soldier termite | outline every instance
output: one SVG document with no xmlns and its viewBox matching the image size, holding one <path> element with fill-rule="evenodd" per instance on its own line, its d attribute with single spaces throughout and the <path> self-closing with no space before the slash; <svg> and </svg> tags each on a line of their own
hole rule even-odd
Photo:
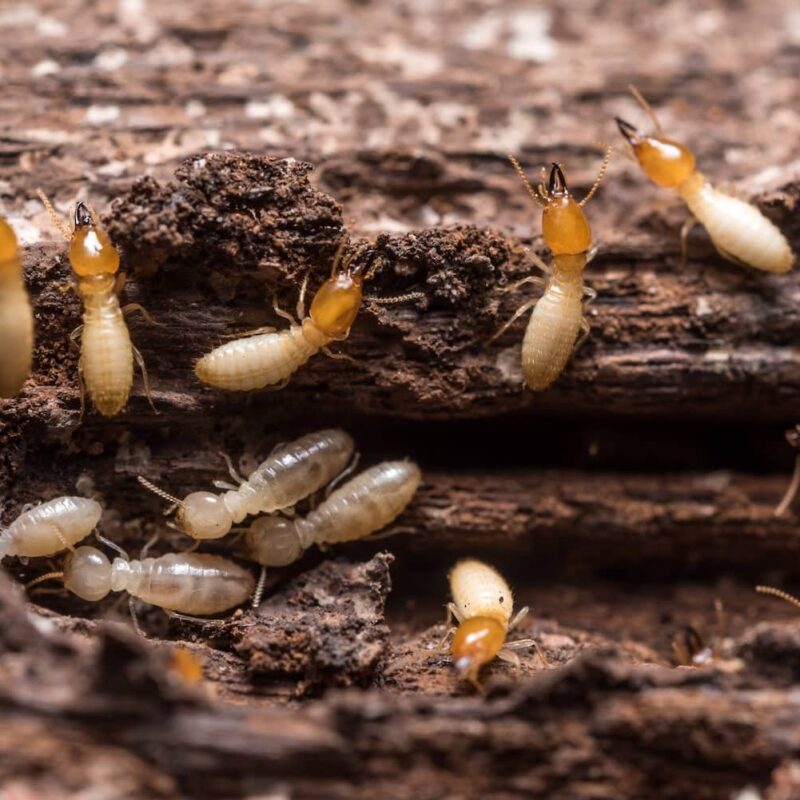
<svg viewBox="0 0 800 800">
<path fill-rule="evenodd" d="M 530 610 L 525 606 L 512 619 L 513 595 L 505 579 L 493 567 L 471 558 L 457 563 L 450 573 L 449 579 L 453 602 L 448 604 L 448 623 L 452 614 L 460 624 L 454 634 L 451 646 L 453 664 L 458 673 L 477 686 L 478 674 L 482 666 L 497 657 L 517 665 L 520 661 L 515 650 L 537 646 L 531 638 L 510 642 L 506 641 L 507 633 L 518 625 Z"/>
<path fill-rule="evenodd" d="M 119 302 L 119 294 L 125 281 L 124 272 L 117 275 L 120 262 L 119 253 L 106 233 L 98 225 L 84 202 L 77 203 L 74 210 L 72 231 L 67 229 L 44 194 L 39 190 L 38 195 L 57 227 L 69 244 L 68 257 L 77 282 L 77 291 L 84 304 L 83 323 L 70 335 L 74 342 L 79 335 L 81 340 L 79 368 L 81 385 L 81 415 L 84 409 L 84 385 L 97 410 L 103 415 L 109 417 L 118 414 L 127 404 L 133 381 L 133 363 L 135 358 L 142 372 L 144 387 L 148 400 L 152 406 L 149 384 L 143 358 L 132 344 L 124 315 L 137 310 L 142 312 L 148 320 L 153 322 L 139 304 L 130 304 L 121 309 Z"/>
<path fill-rule="evenodd" d="M 92 499 L 72 496 L 62 496 L 32 507 L 22 513 L 0 533 L 0 558 L 7 556 L 32 557 L 51 556 L 63 550 L 70 549 L 78 542 L 85 538 L 95 529 L 102 515 L 102 509 L 99 503 Z"/>
<path fill-rule="evenodd" d="M 17 238 L 13 229 L 4 219 L 0 218 L 0 397 L 13 397 L 18 393 L 29 376 L 32 364 L 34 329 L 33 314 L 28 293 L 25 286 Z"/>
<path fill-rule="evenodd" d="M 196 539 L 211 539 L 223 537 L 229 533 L 233 524 L 242 521 L 246 516 L 261 513 L 269 513 L 290 507 L 327 484 L 344 470 L 353 455 L 354 443 L 348 433 L 333 428 L 306 435 L 290 443 L 280 446 L 244 480 L 233 474 L 240 483 L 238 487 L 221 484 L 227 491 L 223 494 L 202 491 L 189 494 L 182 500 L 168 494 L 140 476 L 139 481 L 150 490 L 177 506 L 177 523 L 183 532 Z"/>
<path fill-rule="evenodd" d="M 553 267 L 546 284 L 541 278 L 527 277 L 506 290 L 511 291 L 526 283 L 544 284 L 544 292 L 540 298 L 531 300 L 522 305 L 490 341 L 499 337 L 517 319 L 533 306 L 533 311 L 524 336 L 521 353 L 523 375 L 527 386 L 534 391 L 544 390 L 559 377 L 571 356 L 589 334 L 589 324 L 584 315 L 585 308 L 596 296 L 594 290 L 584 286 L 583 271 L 589 259 L 592 241 L 591 228 L 581 208 L 591 199 L 603 178 L 611 155 L 610 147 L 606 152 L 595 183 L 582 201 L 576 202 L 570 194 L 561 166 L 553 162 L 546 188 L 543 169 L 542 183 L 534 190 L 516 158 L 509 158 L 532 199 L 542 207 L 542 228 L 545 242 L 552 253 Z M 533 261 L 545 272 L 550 272 L 545 264 L 532 254 Z"/>
<path fill-rule="evenodd" d="M 318 545 L 352 541 L 366 537 L 390 524 L 409 504 L 422 480 L 418 465 L 408 461 L 382 462 L 366 470 L 330 494 L 328 498 L 303 518 L 288 519 L 277 517 L 262 517 L 252 523 L 245 536 L 245 547 L 249 557 L 263 566 L 284 566 L 296 560 L 314 543 Z"/>
<path fill-rule="evenodd" d="M 216 348 L 195 363 L 195 372 L 199 380 L 214 387 L 236 391 L 252 390 L 286 383 L 293 373 L 321 350 L 331 357 L 346 358 L 342 355 L 331 353 L 327 347 L 330 342 L 347 338 L 362 301 L 364 283 L 369 280 L 380 265 L 377 259 L 365 274 L 360 267 L 352 268 L 353 256 L 344 255 L 349 241 L 343 236 L 333 261 L 331 277 L 325 281 L 313 297 L 308 316 L 305 316 L 304 300 L 306 281 L 303 285 L 297 307 L 298 321 L 276 307 L 276 311 L 292 323 L 287 331 L 275 332 L 273 328 L 260 329 Z"/>
<path fill-rule="evenodd" d="M 639 165 L 648 177 L 658 185 L 676 189 L 693 215 L 684 226 L 681 235 L 681 251 L 685 261 L 687 235 L 698 221 L 704 225 L 717 251 L 726 259 L 740 264 L 773 273 L 785 273 L 792 268 L 794 257 L 788 242 L 779 229 L 753 205 L 713 187 L 696 167 L 694 155 L 686 146 L 665 136 L 653 110 L 635 88 L 631 86 L 631 92 L 652 120 L 658 135 L 647 135 L 620 117 L 615 118 L 620 131 L 632 148 Z"/>
<path fill-rule="evenodd" d="M 116 557 L 112 563 L 103 552 L 92 546 L 80 546 L 67 556 L 62 572 L 53 572 L 42 576 L 29 583 L 28 587 L 53 579 L 62 579 L 66 589 L 84 600 L 96 602 L 103 599 L 111 592 L 127 591 L 129 595 L 170 612 L 192 615 L 210 615 L 223 612 L 243 603 L 253 593 L 255 582 L 252 573 L 227 559 L 215 555 L 191 553 L 171 554 L 138 560 Z"/>
</svg>

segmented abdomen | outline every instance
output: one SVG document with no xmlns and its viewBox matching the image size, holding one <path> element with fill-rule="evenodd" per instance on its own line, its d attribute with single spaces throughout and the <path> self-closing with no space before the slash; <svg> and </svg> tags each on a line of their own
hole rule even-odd
<svg viewBox="0 0 800 800">
<path fill-rule="evenodd" d="M 209 385 L 234 391 L 247 391 L 281 383 L 286 380 L 327 342 L 326 338 L 306 325 L 293 325 L 288 330 L 278 333 L 270 333 L 234 340 L 218 347 L 198 360 L 195 365 L 195 372 L 199 380 Z"/>
<path fill-rule="evenodd" d="M 225 501 L 234 516 L 234 522 L 239 522 L 247 515 L 271 512 L 292 506 L 327 484 L 342 471 L 350 460 L 354 450 L 354 443 L 351 437 L 343 431 L 335 429 L 319 431 L 302 437 L 275 450 L 249 477 L 247 481 L 237 491 L 225 493 Z"/>
<path fill-rule="evenodd" d="M 450 574 L 450 583 L 453 600 L 464 619 L 475 617 L 492 617 L 507 626 L 513 607 L 513 596 L 509 586 L 500 574 L 492 567 L 476 560 L 470 559 L 457 563 Z"/>
<path fill-rule="evenodd" d="M 0 534 L 0 555 L 11 555 L 33 557 L 49 556 L 64 550 L 70 545 L 74 545 L 90 534 L 99 522 L 102 514 L 102 508 L 95 500 L 79 497 L 65 496 L 56 498 L 36 506 L 23 513 Z"/>
<path fill-rule="evenodd" d="M 116 297 L 112 295 L 106 301 L 106 305 L 99 309 L 91 308 L 85 312 L 82 337 L 80 362 L 87 391 L 98 411 L 105 416 L 113 416 L 123 409 L 128 401 L 133 380 L 133 351 L 129 333 Z"/>
<path fill-rule="evenodd" d="M 543 390 L 552 384 L 562 373 L 572 354 L 583 316 L 582 299 L 580 295 L 566 294 L 556 289 L 549 288 L 534 307 L 522 344 L 522 370 L 527 386 L 534 390 Z"/>
<path fill-rule="evenodd" d="M 112 576 L 112 588 L 115 592 L 124 590 L 146 602 L 165 609 L 188 614 L 203 615 L 219 613 L 243 603 L 253 592 L 255 583 L 251 572 L 232 562 L 217 555 L 195 554 L 168 554 L 160 557 L 128 562 L 116 558 L 114 562 Z"/>
<path fill-rule="evenodd" d="M 421 472 L 416 464 L 406 461 L 396 461 L 379 464 L 365 471 L 334 492 L 304 519 L 296 520 L 296 528 L 306 548 L 312 543 L 330 543 L 356 540 L 384 527 L 394 520 L 405 508 L 414 496 L 421 479 Z"/>
<path fill-rule="evenodd" d="M 33 346 L 33 315 L 29 297 L 20 277 L 12 280 L 0 281 L 0 397 L 14 397 L 18 392 L 31 373 Z"/>
<path fill-rule="evenodd" d="M 786 239 L 777 227 L 754 206 L 742 200 L 728 195 L 714 188 L 707 182 L 700 183 L 695 179 L 680 190 L 690 210 L 703 225 L 720 253 L 755 268 L 774 273 L 783 273 L 792 269 L 793 255 Z"/>
</svg>

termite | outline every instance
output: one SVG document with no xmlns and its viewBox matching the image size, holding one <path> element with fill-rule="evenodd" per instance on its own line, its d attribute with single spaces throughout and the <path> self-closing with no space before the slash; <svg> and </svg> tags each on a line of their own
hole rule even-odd
<svg viewBox="0 0 800 800">
<path fill-rule="evenodd" d="M 724 660 L 729 657 L 730 643 L 727 633 L 727 620 L 723 604 L 720 599 L 716 599 L 714 603 L 716 618 L 716 633 L 708 642 L 698 628 L 691 624 L 685 625 L 681 635 L 674 638 L 672 642 L 672 650 L 678 666 L 695 667 L 702 667 L 714 662 Z"/>
<path fill-rule="evenodd" d="M 132 388 L 134 359 L 141 369 L 145 391 L 149 402 L 153 405 L 144 360 L 132 343 L 124 318 L 125 314 L 138 310 L 151 322 L 150 317 L 139 304 L 130 304 L 121 309 L 119 302 L 119 294 L 125 282 L 125 273 L 118 274 L 120 263 L 119 253 L 106 232 L 98 226 L 86 204 L 80 201 L 74 208 L 72 232 L 63 224 L 47 198 L 39 190 L 38 195 L 50 214 L 55 225 L 69 243 L 68 256 L 84 306 L 83 323 L 71 335 L 72 342 L 81 338 L 79 368 L 81 395 L 81 415 L 84 410 L 84 386 L 99 413 L 108 417 L 114 416 L 126 406 Z"/>
<path fill-rule="evenodd" d="M 240 482 L 238 487 L 218 484 L 229 490 L 221 495 L 205 491 L 193 492 L 181 500 L 165 492 L 144 478 L 138 477 L 143 486 L 177 506 L 177 522 L 181 531 L 196 539 L 215 539 L 227 535 L 234 524 L 242 521 L 246 516 L 289 508 L 327 484 L 344 470 L 353 455 L 354 443 L 351 437 L 342 430 L 330 429 L 306 435 L 290 443 L 280 446 L 244 480 L 232 471 L 232 476 Z"/>
<path fill-rule="evenodd" d="M 263 566 L 284 566 L 298 559 L 313 544 L 322 545 L 359 540 L 389 525 L 409 504 L 421 482 L 421 472 L 417 465 L 407 460 L 381 463 L 366 470 L 330 494 L 328 498 L 303 518 L 261 517 L 252 523 L 245 536 L 245 546 L 249 557 Z"/>
<path fill-rule="evenodd" d="M 686 258 L 686 243 L 691 229 L 699 222 L 703 224 L 719 254 L 729 261 L 773 273 L 785 273 L 792 268 L 794 257 L 789 244 L 778 228 L 753 205 L 713 187 L 696 167 L 695 158 L 690 149 L 683 144 L 665 136 L 655 113 L 640 93 L 632 86 L 631 92 L 655 125 L 657 135 L 648 135 L 619 117 L 615 117 L 619 130 L 630 145 L 642 170 L 655 183 L 661 186 L 676 189 L 687 205 L 692 215 L 681 231 L 681 250 L 684 262 Z"/>
<path fill-rule="evenodd" d="M 327 347 L 333 340 L 346 340 L 363 300 L 363 284 L 369 280 L 380 265 L 377 259 L 365 274 L 362 267 L 351 268 L 354 256 L 345 256 L 348 240 L 343 236 L 333 261 L 331 276 L 322 285 L 312 299 L 308 316 L 305 316 L 305 300 L 306 280 L 303 284 L 297 306 L 297 321 L 275 305 L 276 312 L 292 323 L 288 330 L 276 333 L 274 328 L 262 328 L 218 347 L 199 359 L 195 365 L 195 372 L 199 380 L 214 387 L 235 391 L 245 391 L 286 384 L 295 371 L 321 350 L 333 358 L 347 358 L 341 354 L 332 353 Z"/>
<path fill-rule="evenodd" d="M 536 191 L 528 180 L 522 167 L 514 156 L 508 156 L 533 201 L 542 207 L 542 228 L 545 241 L 552 254 L 553 266 L 546 284 L 541 278 L 527 277 L 506 290 L 511 291 L 526 283 L 545 284 L 542 297 L 525 302 L 492 338 L 497 339 L 512 324 L 533 306 L 533 311 L 524 336 L 521 353 L 523 374 L 527 386 L 534 391 L 546 389 L 560 376 L 571 356 L 588 336 L 590 327 L 584 313 L 586 308 L 596 298 L 596 291 L 584 285 L 583 270 L 591 257 L 592 233 L 582 207 L 593 197 L 605 174 L 611 155 L 610 147 L 606 152 L 596 179 L 588 194 L 578 203 L 571 195 L 561 166 L 553 162 L 546 188 L 544 183 L 545 171 L 543 167 L 542 180 Z M 551 271 L 532 253 L 533 262 L 546 273 Z"/>
<path fill-rule="evenodd" d="M 457 563 L 450 573 L 449 578 L 453 602 L 448 604 L 448 623 L 452 614 L 460 624 L 455 632 L 451 645 L 451 654 L 456 671 L 477 686 L 477 679 L 481 667 L 497 657 L 516 665 L 520 662 L 515 650 L 535 646 L 535 642 L 530 639 L 506 642 L 507 634 L 521 622 L 528 613 L 528 607 L 522 608 L 512 619 L 513 597 L 511 590 L 504 578 L 491 566 L 472 558 Z"/>
<path fill-rule="evenodd" d="M 210 615 L 222 612 L 241 604 L 253 593 L 255 582 L 252 574 L 244 568 L 221 556 L 192 553 L 172 554 L 138 560 L 117 557 L 111 562 L 105 554 L 94 546 L 80 546 L 66 557 L 62 572 L 53 572 L 42 576 L 29 583 L 28 587 L 53 579 L 61 579 L 66 589 L 84 600 L 96 602 L 102 600 L 111 592 L 127 591 L 130 596 L 170 612 L 192 615 Z"/>
<path fill-rule="evenodd" d="M 34 329 L 33 314 L 28 293 L 25 286 L 17 238 L 13 229 L 4 219 L 0 218 L 0 397 L 6 398 L 15 396 L 30 375 L 32 363 Z"/>
<path fill-rule="evenodd" d="M 102 515 L 102 509 L 99 503 L 92 499 L 73 496 L 63 496 L 42 503 L 24 511 L 0 533 L 0 558 L 7 556 L 32 557 L 50 556 L 71 547 L 88 536 L 96 527 Z"/>
</svg>

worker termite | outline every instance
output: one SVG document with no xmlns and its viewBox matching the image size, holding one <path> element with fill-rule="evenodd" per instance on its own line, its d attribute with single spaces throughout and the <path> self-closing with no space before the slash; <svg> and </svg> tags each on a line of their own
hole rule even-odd
<svg viewBox="0 0 800 800">
<path fill-rule="evenodd" d="M 422 480 L 418 465 L 408 461 L 382 462 L 366 470 L 330 494 L 328 498 L 303 518 L 261 517 L 252 523 L 245 536 L 245 545 L 248 556 L 263 566 L 284 566 L 296 560 L 314 543 L 318 545 L 352 541 L 363 538 L 391 523 L 409 504 Z"/>
<path fill-rule="evenodd" d="M 29 582 L 28 587 L 53 579 L 62 579 L 66 589 L 84 600 L 96 602 L 102 600 L 111 592 L 127 591 L 129 595 L 170 612 L 192 615 L 210 615 L 223 612 L 243 603 L 253 593 L 255 582 L 252 574 L 244 568 L 220 556 L 194 553 L 172 554 L 138 560 L 116 557 L 112 563 L 103 552 L 92 546 L 80 546 L 67 556 L 62 571 L 49 573 Z"/>
<path fill-rule="evenodd" d="M 521 354 L 524 379 L 530 389 L 537 391 L 547 388 L 559 377 L 571 356 L 589 334 L 589 324 L 584 315 L 585 308 L 596 296 L 594 290 L 584 286 L 583 271 L 590 258 L 592 239 L 591 229 L 582 208 L 593 197 L 606 171 L 612 153 L 608 148 L 594 184 L 584 199 L 577 203 L 570 194 L 561 166 L 553 162 L 546 188 L 543 169 L 542 181 L 535 192 L 516 158 L 509 157 L 520 178 L 534 202 L 542 207 L 542 228 L 545 241 L 552 253 L 553 267 L 546 284 L 541 278 L 527 277 L 506 290 L 513 290 L 525 283 L 545 284 L 542 297 L 525 302 L 492 338 L 496 339 L 523 314 L 534 307 L 523 340 Z M 533 261 L 545 272 L 550 272 L 545 264 L 532 254 Z"/>
<path fill-rule="evenodd" d="M 641 168 L 652 181 L 661 186 L 676 189 L 693 215 L 684 226 L 681 235 L 681 250 L 685 261 L 687 235 L 698 221 L 704 225 L 715 247 L 722 257 L 739 264 L 774 273 L 785 273 L 792 268 L 794 257 L 789 244 L 779 229 L 753 205 L 713 187 L 696 167 L 694 155 L 685 145 L 663 135 L 661 126 L 653 110 L 637 90 L 631 87 L 633 95 L 654 123 L 658 135 L 648 135 L 619 117 L 615 118 L 618 128 L 630 145 Z"/>
<path fill-rule="evenodd" d="M 45 502 L 23 511 L 17 518 L 0 533 L 0 558 L 7 556 L 32 557 L 50 556 L 66 549 L 70 549 L 78 542 L 85 538 L 95 529 L 102 515 L 102 509 L 99 503 L 92 499 L 73 496 L 63 496 Z"/>
<path fill-rule="evenodd" d="M 195 365 L 195 372 L 199 380 L 214 387 L 236 391 L 247 391 L 285 383 L 295 371 L 321 350 L 331 357 L 344 358 L 341 354 L 330 353 L 327 346 L 332 340 L 346 340 L 362 303 L 364 283 L 370 279 L 381 263 L 377 259 L 365 274 L 362 267 L 351 268 L 354 256 L 345 256 L 348 240 L 343 236 L 333 261 L 331 277 L 325 281 L 313 297 L 307 317 L 304 302 L 306 284 L 304 280 L 297 306 L 297 320 L 275 306 L 275 311 L 291 322 L 290 329 L 275 333 L 273 328 L 263 328 L 219 346 L 199 359 Z"/>
<path fill-rule="evenodd" d="M 0 218 L 0 397 L 14 397 L 30 375 L 32 363 L 34 327 L 32 310 L 28 293 L 25 286 L 18 244 L 14 230 L 4 219 Z"/>
<path fill-rule="evenodd" d="M 453 664 L 458 673 L 477 685 L 478 674 L 482 666 L 497 657 L 516 665 L 520 662 L 515 650 L 537 646 L 531 638 L 510 642 L 506 641 L 507 633 L 517 626 L 530 610 L 525 606 L 511 619 L 513 607 L 513 596 L 507 582 L 493 567 L 473 559 L 459 561 L 451 572 L 449 578 L 453 602 L 448 604 L 448 623 L 452 614 L 460 624 L 454 634 L 451 646 Z"/>
<path fill-rule="evenodd" d="M 81 396 L 81 415 L 84 410 L 84 385 L 98 412 L 108 417 L 118 414 L 127 404 L 133 381 L 133 363 L 135 359 L 141 369 L 145 391 L 152 407 L 152 401 L 147 374 L 142 356 L 132 344 L 124 315 L 137 310 L 150 317 L 139 304 L 130 304 L 121 309 L 118 296 L 125 282 L 124 272 L 117 275 L 120 263 L 119 253 L 104 230 L 98 227 L 85 202 L 77 203 L 74 210 L 72 232 L 63 224 L 47 198 L 39 190 L 38 194 L 58 229 L 69 243 L 68 257 L 77 282 L 77 290 L 84 304 L 83 323 L 71 335 L 72 341 L 81 338 L 79 367 Z"/>
<path fill-rule="evenodd" d="M 222 495 L 206 491 L 193 492 L 181 500 L 166 493 L 144 478 L 138 480 L 147 488 L 177 506 L 177 524 L 183 532 L 196 539 L 211 539 L 223 537 L 229 533 L 233 524 L 242 521 L 246 516 L 261 513 L 269 513 L 290 507 L 327 484 L 345 469 L 353 454 L 354 442 L 348 434 L 338 429 L 331 429 L 308 434 L 290 443 L 281 445 L 244 480 L 232 473 L 240 486 L 218 485 L 229 490 Z"/>
</svg>

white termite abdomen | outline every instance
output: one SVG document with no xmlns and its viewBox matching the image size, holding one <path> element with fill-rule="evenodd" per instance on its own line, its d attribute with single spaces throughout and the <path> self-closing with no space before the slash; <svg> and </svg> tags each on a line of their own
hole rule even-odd
<svg viewBox="0 0 800 800">
<path fill-rule="evenodd" d="M 489 617 L 495 619 L 507 628 L 513 608 L 513 597 L 510 587 L 502 576 L 493 567 L 471 558 L 457 563 L 450 574 L 450 583 L 453 600 L 462 618 L 467 619 L 475 617 Z"/>
</svg>

